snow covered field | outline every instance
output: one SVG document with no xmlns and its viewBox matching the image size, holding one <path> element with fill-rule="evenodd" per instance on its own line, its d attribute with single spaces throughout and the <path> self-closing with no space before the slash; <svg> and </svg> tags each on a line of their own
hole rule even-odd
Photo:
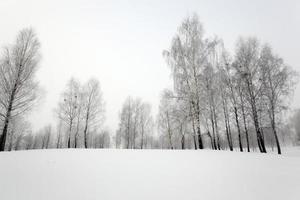
<svg viewBox="0 0 300 200">
<path fill-rule="evenodd" d="M 134 150 L 90 150 L 66 149 L 64 150 L 38 150 L 0 153 L 0 200 L 54 200 L 58 199 L 87 200 L 118 200 L 122 199 L 129 200 L 172 200 L 206 199 L 221 200 L 227 199 L 234 200 L 269 200 L 300 200 L 300 149 L 289 150 L 286 155 L 280 156 L 273 154 L 246 153 L 203 150 L 203 151 Z"/>
</svg>

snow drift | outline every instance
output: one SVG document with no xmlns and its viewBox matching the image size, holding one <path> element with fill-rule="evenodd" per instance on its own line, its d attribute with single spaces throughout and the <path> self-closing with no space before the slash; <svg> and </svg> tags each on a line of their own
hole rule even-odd
<svg viewBox="0 0 300 200">
<path fill-rule="evenodd" d="M 292 156 L 280 156 L 267 154 L 209 151 L 210 150 L 196 151 L 188 150 L 184 151 L 152 150 L 90 150 L 67 149 L 63 150 L 38 150 L 0 153 L 0 200 L 54 200 L 58 199 L 91 200 L 101 199 L 106 200 L 118 200 L 122 199 L 129 200 L 165 200 L 169 199 L 176 200 L 189 200 L 198 199 L 218 200 L 222 199 L 239 200 L 254 200 L 281 199 L 296 200 L 300 199 L 300 157 Z"/>
</svg>

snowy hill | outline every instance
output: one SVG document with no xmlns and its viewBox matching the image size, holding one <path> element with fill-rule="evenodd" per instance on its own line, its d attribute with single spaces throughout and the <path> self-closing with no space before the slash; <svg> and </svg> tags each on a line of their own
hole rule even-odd
<svg viewBox="0 0 300 200">
<path fill-rule="evenodd" d="M 87 200 L 94 200 L 98 199 L 107 200 L 118 200 L 122 199 L 129 200 L 194 200 L 199 199 L 218 200 L 222 199 L 239 200 L 254 200 L 281 199 L 296 200 L 300 199 L 300 157 L 284 155 L 280 156 L 268 154 L 211 151 L 207 150 L 200 151 L 122 150 L 70 150 L 38 150 L 0 153 L 0 200 L 54 200 L 58 199 Z"/>
</svg>

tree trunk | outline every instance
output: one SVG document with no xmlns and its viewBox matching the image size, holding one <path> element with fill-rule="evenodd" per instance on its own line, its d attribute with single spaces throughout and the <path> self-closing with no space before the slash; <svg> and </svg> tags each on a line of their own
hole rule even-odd
<svg viewBox="0 0 300 200">
<path fill-rule="evenodd" d="M 211 143 L 211 148 L 214 149 L 214 146 L 212 137 L 209 131 L 208 130 L 207 134 L 210 139 Z"/>
<path fill-rule="evenodd" d="M 142 124 L 142 130 L 141 137 L 142 135 L 141 140 L 141 149 L 143 149 L 144 141 L 144 128 Z"/>
<path fill-rule="evenodd" d="M 270 117 L 271 119 L 271 123 L 273 132 L 275 139 L 278 152 L 278 154 L 281 154 L 281 149 L 280 144 L 277 133 L 276 129 L 275 114 L 273 107 L 272 109 L 272 117 Z"/>
<path fill-rule="evenodd" d="M 256 132 L 257 140 L 259 148 L 261 153 L 265 153 L 267 152 L 265 146 L 264 139 L 260 130 L 258 119 L 258 116 L 256 108 L 256 103 L 254 94 L 252 92 L 251 87 L 252 83 L 250 83 L 250 80 L 247 80 L 247 86 L 250 97 L 250 101 L 252 112 L 252 117 L 253 119 Z"/>
<path fill-rule="evenodd" d="M 167 111 L 166 115 L 167 113 L 167 122 L 168 130 L 169 144 L 169 148 L 173 149 L 172 139 L 172 135 L 170 126 L 169 115 Z"/>
<path fill-rule="evenodd" d="M 233 146 L 231 134 L 228 122 L 229 121 L 228 119 L 228 115 L 226 107 L 226 103 L 224 97 L 224 96 L 222 97 L 223 99 L 222 103 L 223 105 L 224 118 L 225 122 L 225 129 L 227 138 L 228 144 L 230 151 L 233 151 Z"/>
<path fill-rule="evenodd" d="M 197 149 L 196 133 L 195 126 L 194 115 L 193 115 L 191 103 L 190 104 L 190 114 L 192 117 L 192 123 L 193 133 L 193 137 L 194 147 L 196 151 Z"/>
<path fill-rule="evenodd" d="M 197 129 L 198 141 L 199 149 L 203 149 L 204 148 L 203 145 L 201 133 L 200 122 L 200 111 L 199 102 L 197 102 L 197 117 L 196 115 L 197 119 Z"/>
<path fill-rule="evenodd" d="M 68 141 L 68 145 L 67 143 L 68 148 L 71 148 L 71 141 L 72 127 L 73 123 L 71 120 L 69 128 Z"/>
<path fill-rule="evenodd" d="M 241 93 L 240 92 L 241 105 L 243 120 L 245 132 L 247 145 L 247 151 L 250 152 L 249 137 L 247 126 L 245 111 L 243 98 Z"/>
<path fill-rule="evenodd" d="M 235 105 L 234 107 L 235 119 L 238 132 L 239 147 L 241 152 L 243 152 L 243 149 L 241 137 L 241 133 L 239 124 L 238 115 L 237 107 Z"/>
<path fill-rule="evenodd" d="M 180 132 L 182 137 L 181 138 L 181 148 L 184 149 L 185 149 L 185 135 L 183 134 L 183 130 L 182 123 L 180 127 Z"/>
<path fill-rule="evenodd" d="M 18 79 L 17 79 L 13 89 L 10 97 L 9 104 L 6 114 L 4 122 L 4 126 L 1 137 L 0 138 L 0 151 L 4 151 L 5 149 L 6 140 L 8 129 L 8 127 L 10 120 L 11 115 L 12 107 L 14 100 L 17 87 L 17 85 Z"/>
<path fill-rule="evenodd" d="M 217 140 L 217 144 L 216 149 L 221 150 L 220 140 L 219 136 L 217 118 L 217 114 L 216 113 L 214 103 L 213 105 L 213 113 L 214 119 L 215 129 Z"/>
<path fill-rule="evenodd" d="M 85 126 L 84 131 L 84 147 L 87 148 L 88 148 L 87 140 L 87 136 L 88 122 L 88 117 L 87 117 Z"/>
<path fill-rule="evenodd" d="M 211 117 L 210 115 L 211 119 L 212 133 L 213 148 L 215 151 L 217 148 L 215 136 L 215 126 L 214 121 L 213 114 L 211 106 L 210 105 L 210 109 Z"/>
</svg>

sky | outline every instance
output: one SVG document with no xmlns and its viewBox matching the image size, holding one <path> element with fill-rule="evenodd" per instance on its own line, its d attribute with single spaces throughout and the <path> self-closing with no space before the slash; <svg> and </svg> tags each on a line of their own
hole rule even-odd
<svg viewBox="0 0 300 200">
<path fill-rule="evenodd" d="M 41 43 L 41 50 L 42 58 L 37 76 L 38 81 L 45 92 L 42 100 L 29 116 L 33 129 L 37 130 L 50 123 L 55 124 L 56 118 L 54 112 L 59 100 L 60 95 L 65 88 L 68 80 L 72 77 L 79 79 L 83 84 L 90 78 L 96 78 L 100 81 L 106 106 L 106 116 L 105 127 L 114 132 L 118 126 L 119 114 L 123 103 L 128 96 L 139 97 L 152 105 L 153 115 L 157 113 L 160 95 L 163 89 L 172 86 L 170 71 L 162 55 L 163 50 L 168 49 L 180 23 L 187 16 L 196 12 L 204 26 L 206 37 L 218 36 L 223 39 L 227 49 L 233 53 L 238 37 L 256 36 L 260 41 L 269 43 L 277 54 L 284 58 L 285 62 L 295 70 L 300 72 L 299 60 L 300 46 L 300 0 L 254 0 L 250 1 L 242 0 L 149 0 L 133 0 L 129 1 L 113 0 L 108 1 L 98 0 L 25 0 L 0 0 L 0 47 L 13 43 L 19 30 L 28 27 L 34 28 Z M 297 85 L 292 104 L 293 108 L 300 108 L 300 87 Z"/>
</svg>

